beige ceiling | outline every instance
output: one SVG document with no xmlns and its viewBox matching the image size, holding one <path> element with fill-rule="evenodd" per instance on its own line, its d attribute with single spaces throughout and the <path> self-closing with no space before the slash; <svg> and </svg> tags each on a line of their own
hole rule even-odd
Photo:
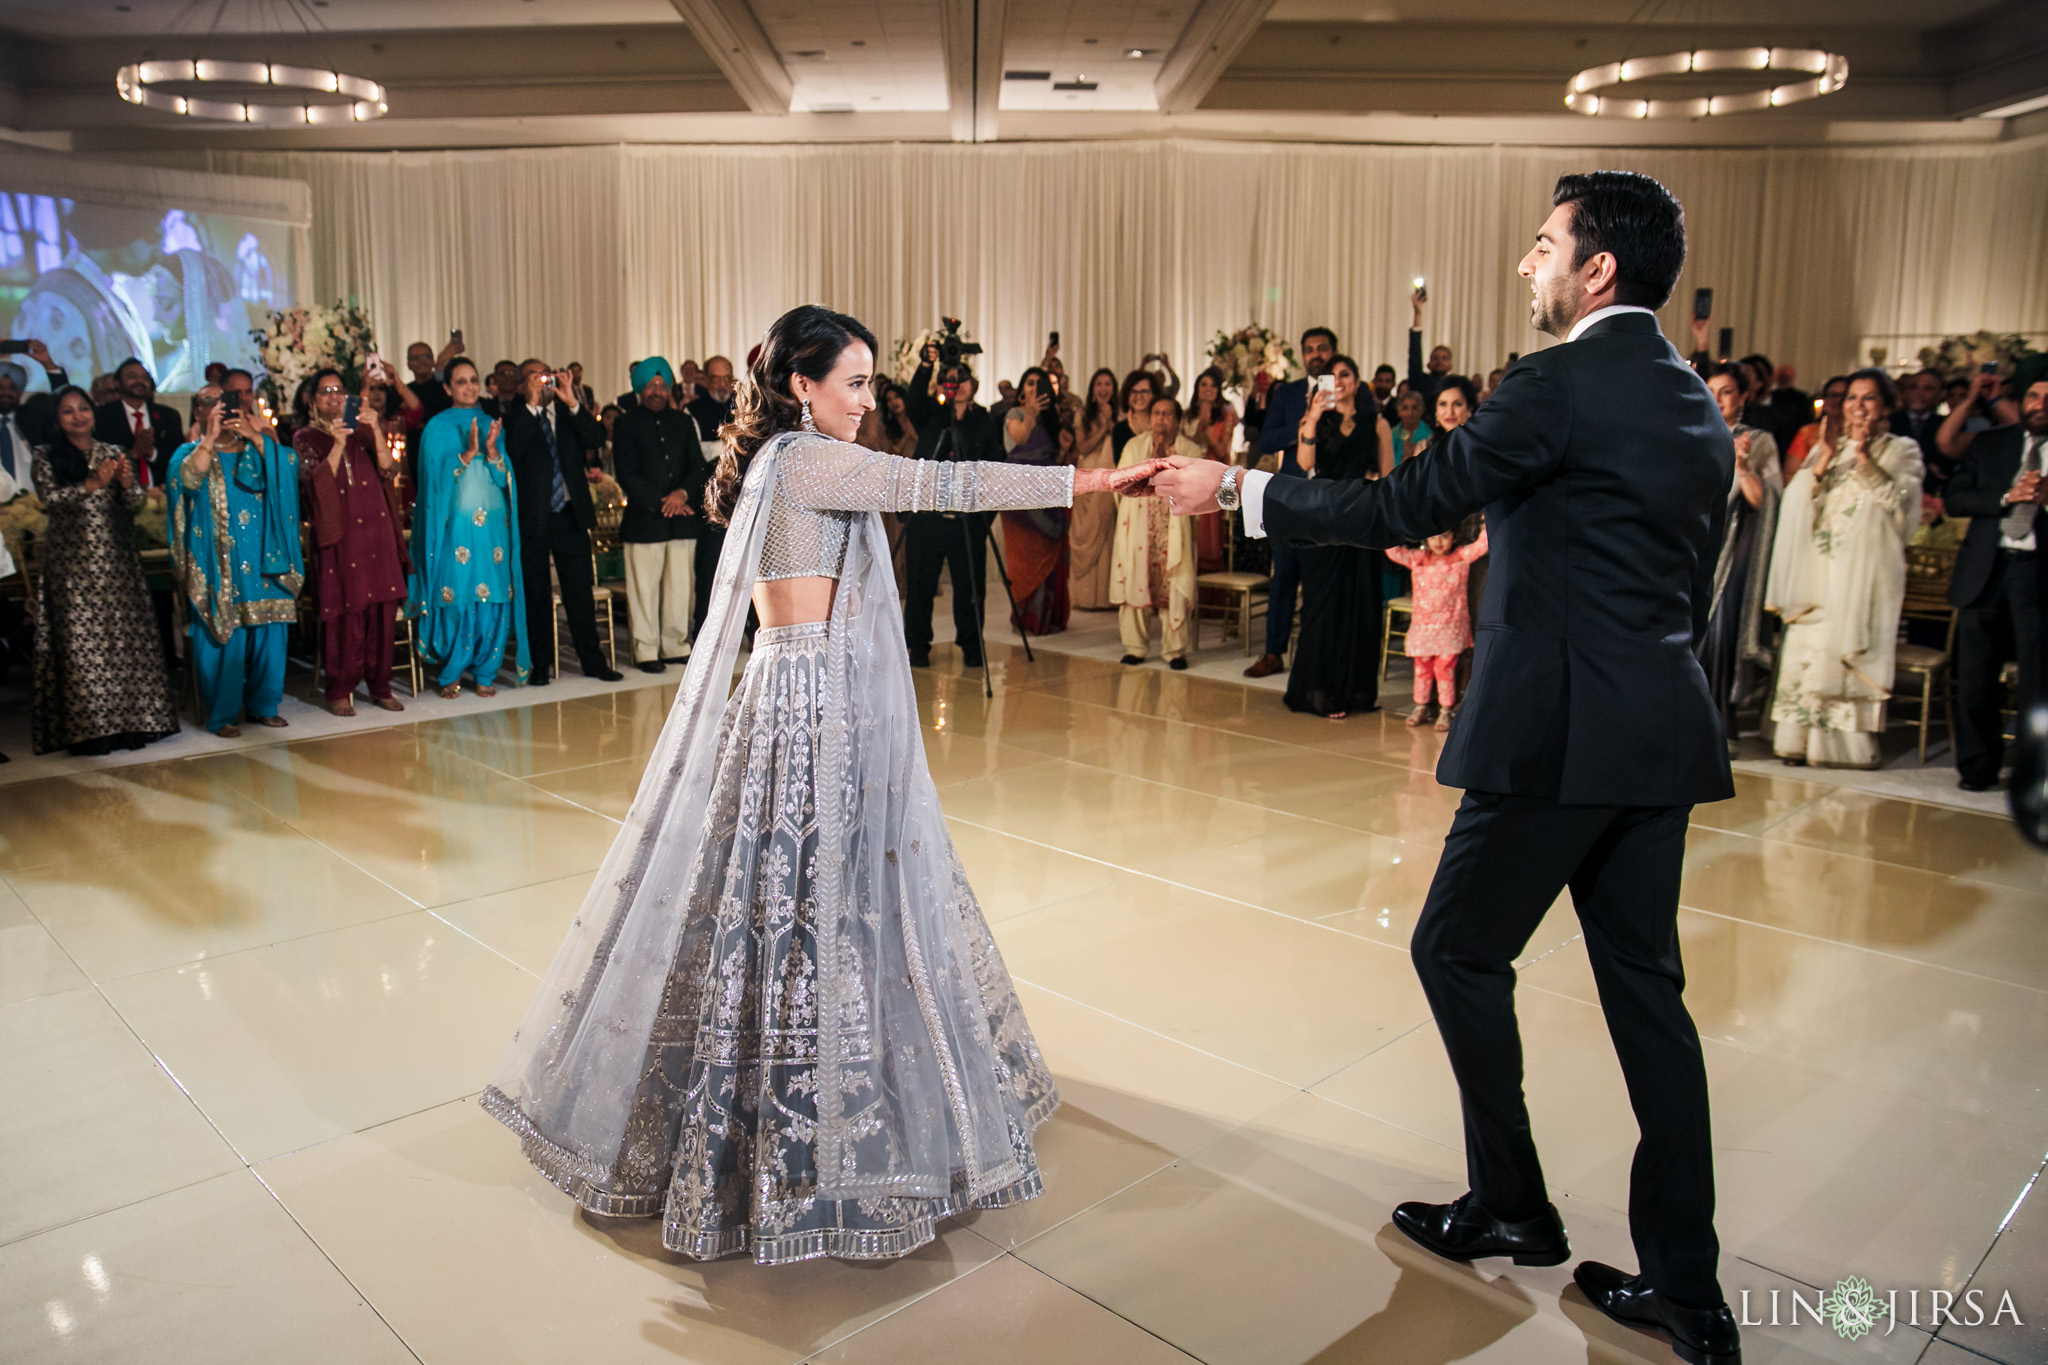
<svg viewBox="0 0 2048 1365">
<path fill-rule="evenodd" d="M 1989 140 L 2048 127 L 2048 113 L 1980 118 L 2048 96 L 2048 4 L 2038 0 L 1583 0 L 1548 12 L 1509 0 L 538 0 L 0 0 L 0 136 L 89 150 L 211 146 L 433 147 L 638 141 L 1001 140 L 1187 135 L 1325 140 L 1663 143 L 1698 145 Z M 1590 120 L 1562 110 L 1565 81 L 1583 66 L 1665 51 L 1752 44 L 1826 47 L 1851 59 L 1847 90 L 1783 110 L 1693 122 Z M 328 67 L 372 78 L 389 88 L 390 117 L 365 125 L 270 130 L 203 123 L 125 105 L 113 94 L 114 71 L 135 59 L 209 54 Z"/>
</svg>

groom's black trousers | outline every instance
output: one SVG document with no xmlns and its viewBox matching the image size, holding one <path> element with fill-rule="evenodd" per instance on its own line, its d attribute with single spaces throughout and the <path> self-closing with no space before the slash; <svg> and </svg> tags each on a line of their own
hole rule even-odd
<svg viewBox="0 0 2048 1365">
<path fill-rule="evenodd" d="M 1505 1219 L 1521 1220 L 1541 1213 L 1548 1199 L 1523 1094 L 1523 1056 L 1514 1005 L 1515 961 L 1560 891 L 1570 887 L 1600 999 L 1641 1133 L 1631 1172 L 1629 1217 L 1641 1272 L 1658 1291 L 1684 1304 L 1721 1304 L 1707 1080 L 1698 1034 L 1681 998 L 1684 978 L 1676 927 L 1685 836 L 1691 807 L 1573 807 L 1548 798 L 1465 793 L 1411 943 L 1415 964 L 1461 1088 L 1470 1187 L 1480 1203 Z"/>
</svg>

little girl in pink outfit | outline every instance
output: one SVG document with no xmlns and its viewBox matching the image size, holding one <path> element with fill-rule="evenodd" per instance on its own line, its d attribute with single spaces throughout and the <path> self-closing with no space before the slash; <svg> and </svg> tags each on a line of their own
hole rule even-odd
<svg viewBox="0 0 2048 1365">
<path fill-rule="evenodd" d="M 1451 532 L 1431 536 L 1422 550 L 1395 546 L 1384 551 L 1389 559 L 1411 570 L 1413 609 L 1406 636 L 1405 653 L 1413 660 L 1415 709 L 1407 719 L 1408 726 L 1420 726 L 1435 718 L 1435 730 L 1448 731 L 1450 713 L 1456 702 L 1455 673 L 1458 657 L 1474 644 L 1467 604 L 1467 581 L 1470 564 L 1487 553 L 1487 539 L 1483 529 L 1477 540 L 1457 548 Z M 1430 699 L 1433 682 L 1441 708 Z"/>
</svg>

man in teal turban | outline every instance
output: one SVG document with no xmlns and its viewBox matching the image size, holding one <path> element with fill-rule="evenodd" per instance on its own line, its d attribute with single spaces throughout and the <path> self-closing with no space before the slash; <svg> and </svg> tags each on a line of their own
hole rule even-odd
<svg viewBox="0 0 2048 1365">
<path fill-rule="evenodd" d="M 643 392 L 652 378 L 658 375 L 662 378 L 665 390 L 672 390 L 675 383 L 673 371 L 665 358 L 657 356 L 643 359 L 630 367 L 630 380 L 633 391 L 637 395 Z"/>
<path fill-rule="evenodd" d="M 656 673 L 687 658 L 694 597 L 693 568 L 709 467 L 701 458 L 695 420 L 673 402 L 674 375 L 666 359 L 654 356 L 634 364 L 629 371 L 638 404 L 619 415 L 612 434 L 615 475 L 628 500 L 620 522 L 634 660 L 642 671 Z"/>
</svg>

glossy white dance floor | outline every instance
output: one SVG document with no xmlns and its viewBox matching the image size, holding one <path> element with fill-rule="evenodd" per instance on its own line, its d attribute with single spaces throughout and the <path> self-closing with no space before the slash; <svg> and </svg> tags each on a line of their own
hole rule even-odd
<svg viewBox="0 0 2048 1365">
<path fill-rule="evenodd" d="M 1455 1092 L 1404 949 L 1455 800 L 1429 777 L 1438 740 L 1376 715 L 1337 724 L 1287 714 L 1271 691 L 1044 651 L 1035 666 L 1002 649 L 996 702 L 946 667 L 921 677 L 932 763 L 959 843 L 1067 1101 L 1042 1136 L 1046 1197 L 951 1224 L 933 1247 L 896 1264 L 695 1264 L 660 1252 L 652 1224 L 585 1219 L 523 1164 L 513 1140 L 473 1103 L 628 802 L 672 688 L 651 687 L 0 787 L 0 1360 L 113 1362 L 1216 1362 L 1596 1362 L 1671 1359 L 1660 1342 L 1606 1324 L 1556 1270 L 1449 1266 L 1410 1247 L 1386 1221 L 1393 1202 L 1463 1189 Z M 1811 1321 L 1747 1333 L 1749 1361 L 2048 1362 L 2048 1027 L 2048 862 L 1989 816 L 1774 776 L 1742 775 L 1738 799 L 1697 811 L 1683 917 L 1693 1010 L 1710 1042 L 1728 1291 L 1750 1290 L 1753 1318 L 1854 1277 L 1908 1293 L 2011 1290 L 2024 1325 L 1912 1327 L 1852 1342 Z M 1530 943 L 1521 988 L 1534 1123 L 1578 1252 L 1632 1266 L 1622 1209 L 1633 1127 L 1567 904 Z"/>
</svg>

